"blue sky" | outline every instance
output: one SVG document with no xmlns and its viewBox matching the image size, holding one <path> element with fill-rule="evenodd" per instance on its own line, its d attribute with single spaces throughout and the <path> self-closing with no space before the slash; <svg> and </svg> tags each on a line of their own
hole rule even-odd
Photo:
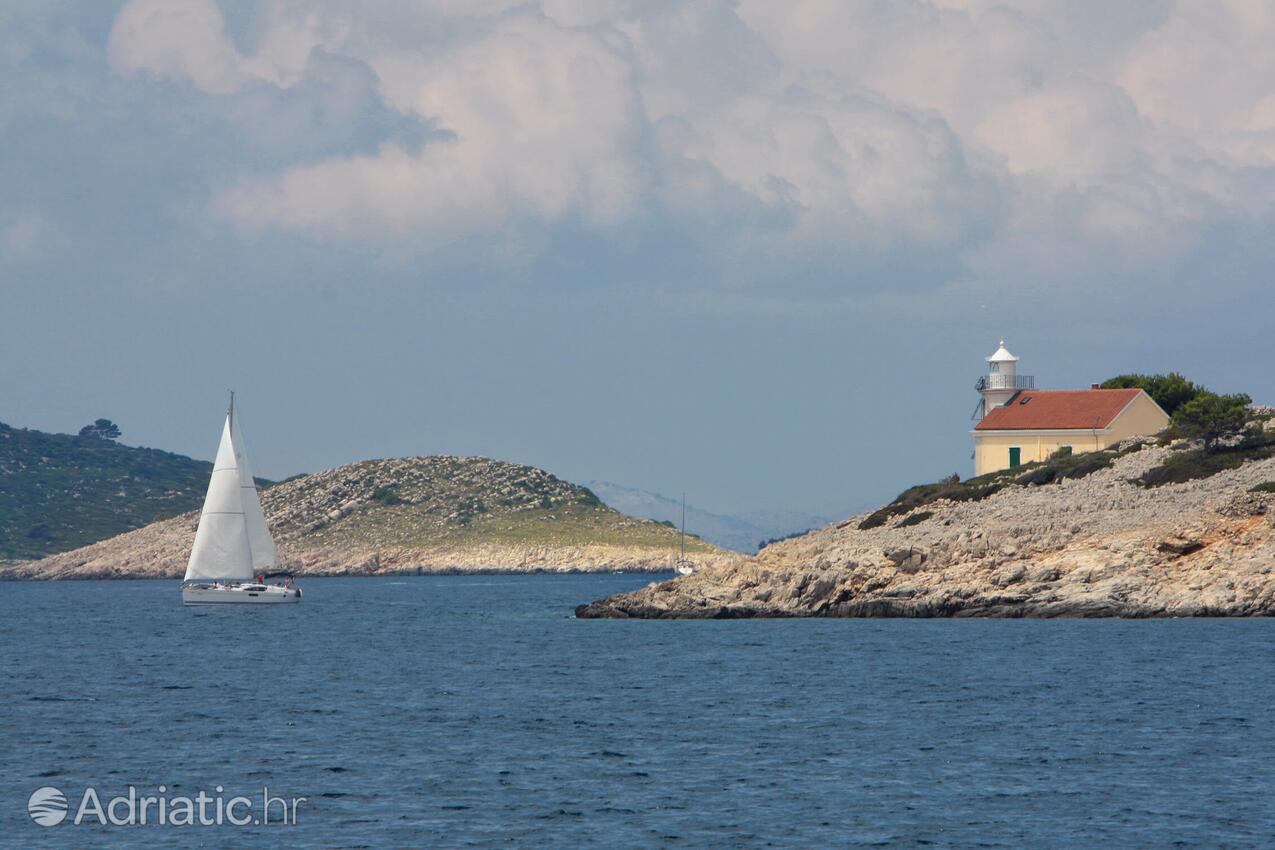
<svg viewBox="0 0 1275 850">
<path fill-rule="evenodd" d="M 127 441 L 211 458 L 228 387 L 238 389 L 257 468 L 276 478 L 368 457 L 437 453 L 481 454 L 540 465 L 572 480 L 602 479 L 676 495 L 714 510 L 789 509 L 841 514 L 890 496 L 912 483 L 970 470 L 969 418 L 983 359 L 1003 337 L 1042 387 L 1082 386 L 1120 372 L 1179 370 L 1213 387 L 1272 402 L 1270 291 L 1275 160 L 1275 11 L 1262 2 L 759 2 L 238 2 L 133 0 L 122 3 L 6 3 L 0 11 L 0 421 L 67 432 L 100 415 L 119 421 Z"/>
</svg>

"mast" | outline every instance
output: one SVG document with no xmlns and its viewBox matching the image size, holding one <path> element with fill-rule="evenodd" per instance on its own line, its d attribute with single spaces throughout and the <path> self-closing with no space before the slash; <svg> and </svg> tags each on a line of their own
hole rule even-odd
<svg viewBox="0 0 1275 850">
<path fill-rule="evenodd" d="M 685 492 L 682 493 L 682 513 L 680 539 L 680 556 L 679 560 L 685 561 L 685 535 L 686 513 L 686 507 Z"/>
</svg>

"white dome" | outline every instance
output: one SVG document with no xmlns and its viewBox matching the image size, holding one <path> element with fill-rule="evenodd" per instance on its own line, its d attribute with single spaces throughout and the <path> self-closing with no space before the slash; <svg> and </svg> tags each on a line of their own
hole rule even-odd
<svg viewBox="0 0 1275 850">
<path fill-rule="evenodd" d="M 1019 359 L 1013 355 L 1006 349 L 1004 340 L 1001 340 L 999 347 L 994 354 L 986 358 L 987 362 L 1015 362 Z"/>
</svg>

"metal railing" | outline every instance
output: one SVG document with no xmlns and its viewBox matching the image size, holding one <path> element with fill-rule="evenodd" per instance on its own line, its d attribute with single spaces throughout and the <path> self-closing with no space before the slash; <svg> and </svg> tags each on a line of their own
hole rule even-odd
<svg viewBox="0 0 1275 850">
<path fill-rule="evenodd" d="M 989 374 L 979 378 L 975 386 L 976 391 L 982 391 L 988 389 L 998 390 L 1003 389 L 1023 390 L 1028 389 L 1035 389 L 1034 375 L 1017 375 Z"/>
</svg>

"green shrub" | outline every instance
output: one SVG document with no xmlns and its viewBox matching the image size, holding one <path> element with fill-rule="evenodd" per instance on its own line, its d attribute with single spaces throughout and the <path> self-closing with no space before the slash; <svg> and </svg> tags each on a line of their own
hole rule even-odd
<svg viewBox="0 0 1275 850">
<path fill-rule="evenodd" d="M 1244 463 L 1245 458 L 1235 453 L 1211 452 L 1198 450 L 1182 452 L 1171 456 L 1162 464 L 1148 471 L 1134 481 L 1144 487 L 1154 487 L 1206 478 L 1226 470 L 1236 468 Z"/>
<path fill-rule="evenodd" d="M 1250 436 L 1236 445 L 1182 451 L 1169 455 L 1161 465 L 1149 470 L 1132 482 L 1145 487 L 1154 487 L 1206 478 L 1229 469 L 1237 468 L 1250 460 L 1260 460 L 1275 456 L 1275 434 L 1259 434 Z"/>
<path fill-rule="evenodd" d="M 919 524 L 930 518 L 934 515 L 932 511 L 919 511 L 909 515 L 899 522 L 897 527 L 906 527 Z"/>
<path fill-rule="evenodd" d="M 1184 437 L 1203 439 L 1207 448 L 1212 448 L 1220 439 L 1237 434 L 1243 430 L 1248 423 L 1251 398 L 1245 394 L 1220 395 L 1203 390 L 1197 396 L 1178 408 L 1173 415 L 1174 431 Z"/>
<path fill-rule="evenodd" d="M 1275 481 L 1267 481 L 1250 488 L 1249 492 L 1256 493 L 1275 493 Z"/>
<path fill-rule="evenodd" d="M 962 482 L 956 474 L 936 483 L 915 486 L 906 490 L 890 503 L 867 517 L 857 526 L 861 531 L 882 526 L 893 517 L 909 513 L 917 508 L 942 499 L 957 501 L 977 501 L 991 495 L 1010 483 L 1017 470 L 1002 470 Z"/>
<path fill-rule="evenodd" d="M 372 500 L 386 506 L 391 506 L 401 504 L 404 500 L 400 497 L 392 486 L 383 486 L 375 489 L 371 497 Z"/>
<path fill-rule="evenodd" d="M 1122 452 L 1108 449 L 1101 451 L 1076 454 L 1053 454 L 1046 462 L 1029 470 L 1018 477 L 1016 484 L 1038 486 L 1053 483 L 1070 478 L 1080 478 L 1111 466 L 1118 457 L 1122 456 Z"/>
</svg>

